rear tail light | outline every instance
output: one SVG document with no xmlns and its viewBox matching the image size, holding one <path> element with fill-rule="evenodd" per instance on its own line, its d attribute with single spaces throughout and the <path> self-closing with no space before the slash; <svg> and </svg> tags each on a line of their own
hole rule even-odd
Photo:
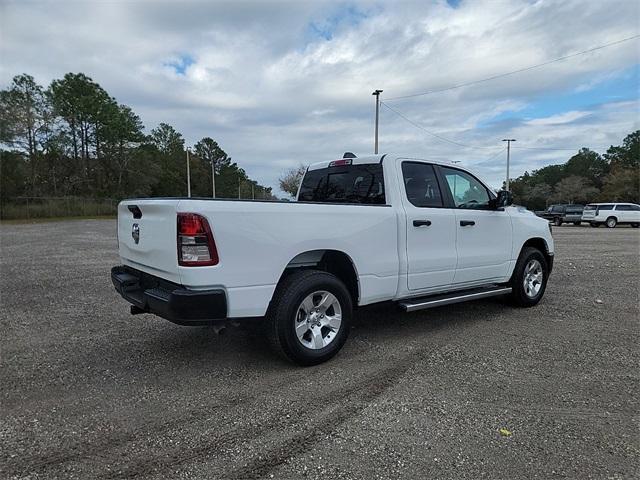
<svg viewBox="0 0 640 480">
<path fill-rule="evenodd" d="M 177 218 L 177 243 L 178 263 L 182 266 L 209 266 L 219 264 L 219 259 L 216 247 L 210 227 L 206 218 L 200 215 L 192 213 L 178 213 Z"/>
</svg>

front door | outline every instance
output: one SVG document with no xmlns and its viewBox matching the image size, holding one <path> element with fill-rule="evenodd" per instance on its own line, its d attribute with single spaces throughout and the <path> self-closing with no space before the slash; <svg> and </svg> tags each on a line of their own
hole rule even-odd
<svg viewBox="0 0 640 480">
<path fill-rule="evenodd" d="M 512 228 L 511 219 L 506 210 L 494 210 L 489 207 L 491 196 L 485 185 L 469 173 L 455 168 L 440 166 L 441 177 L 446 185 L 448 194 L 455 209 L 455 219 L 457 255 L 458 260 L 453 282 L 456 287 L 469 286 L 503 280 L 508 275 L 512 252 Z"/>
<path fill-rule="evenodd" d="M 414 291 L 444 290 L 453 282 L 457 258 L 456 251 L 456 219 L 454 210 L 446 207 L 440 186 L 432 164 L 412 161 L 403 161 L 401 166 L 404 189 L 402 199 L 406 215 L 407 269 L 408 289 Z"/>
</svg>

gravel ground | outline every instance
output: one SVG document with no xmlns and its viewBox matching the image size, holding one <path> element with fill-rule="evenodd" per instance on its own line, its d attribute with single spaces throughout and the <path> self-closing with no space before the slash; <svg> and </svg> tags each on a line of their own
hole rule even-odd
<svg viewBox="0 0 640 480">
<path fill-rule="evenodd" d="M 637 478 L 640 462 L 639 418 L 639 335 L 640 231 L 630 228 L 596 229 L 565 226 L 555 229 L 557 262 L 544 300 L 533 309 L 513 309 L 494 299 L 403 315 L 391 305 L 361 309 L 347 345 L 334 360 L 318 367 L 300 369 L 273 357 L 254 328 L 232 328 L 219 336 L 210 328 L 180 327 L 149 315 L 129 316 L 128 307 L 110 285 L 109 268 L 117 262 L 114 220 L 76 221 L 1 226 L 1 344 L 0 478 L 232 478 L 366 478 Z"/>
</svg>

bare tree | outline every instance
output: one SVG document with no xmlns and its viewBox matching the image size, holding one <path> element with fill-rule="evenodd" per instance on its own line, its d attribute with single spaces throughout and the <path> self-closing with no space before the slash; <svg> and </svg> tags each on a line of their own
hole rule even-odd
<svg viewBox="0 0 640 480">
<path fill-rule="evenodd" d="M 279 179 L 279 185 L 281 190 L 287 193 L 292 197 L 296 196 L 300 183 L 305 172 L 306 172 L 307 166 L 301 164 L 297 167 L 291 168 L 286 171 Z"/>
</svg>

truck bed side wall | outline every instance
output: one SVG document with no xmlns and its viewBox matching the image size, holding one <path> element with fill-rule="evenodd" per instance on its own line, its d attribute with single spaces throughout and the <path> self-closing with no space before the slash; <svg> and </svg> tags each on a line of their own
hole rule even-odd
<svg viewBox="0 0 640 480">
<path fill-rule="evenodd" d="M 280 277 L 291 260 L 301 253 L 318 249 L 342 251 L 352 260 L 358 276 L 360 305 L 393 298 L 398 287 L 398 247 L 396 211 L 388 206 L 310 204 L 301 203 L 223 202 L 200 200 L 181 200 L 177 208 L 178 212 L 197 212 L 208 217 L 221 262 L 213 267 L 178 267 L 181 283 L 189 288 L 200 289 L 223 287 L 227 290 L 229 317 L 260 316 L 264 315 Z"/>
</svg>

